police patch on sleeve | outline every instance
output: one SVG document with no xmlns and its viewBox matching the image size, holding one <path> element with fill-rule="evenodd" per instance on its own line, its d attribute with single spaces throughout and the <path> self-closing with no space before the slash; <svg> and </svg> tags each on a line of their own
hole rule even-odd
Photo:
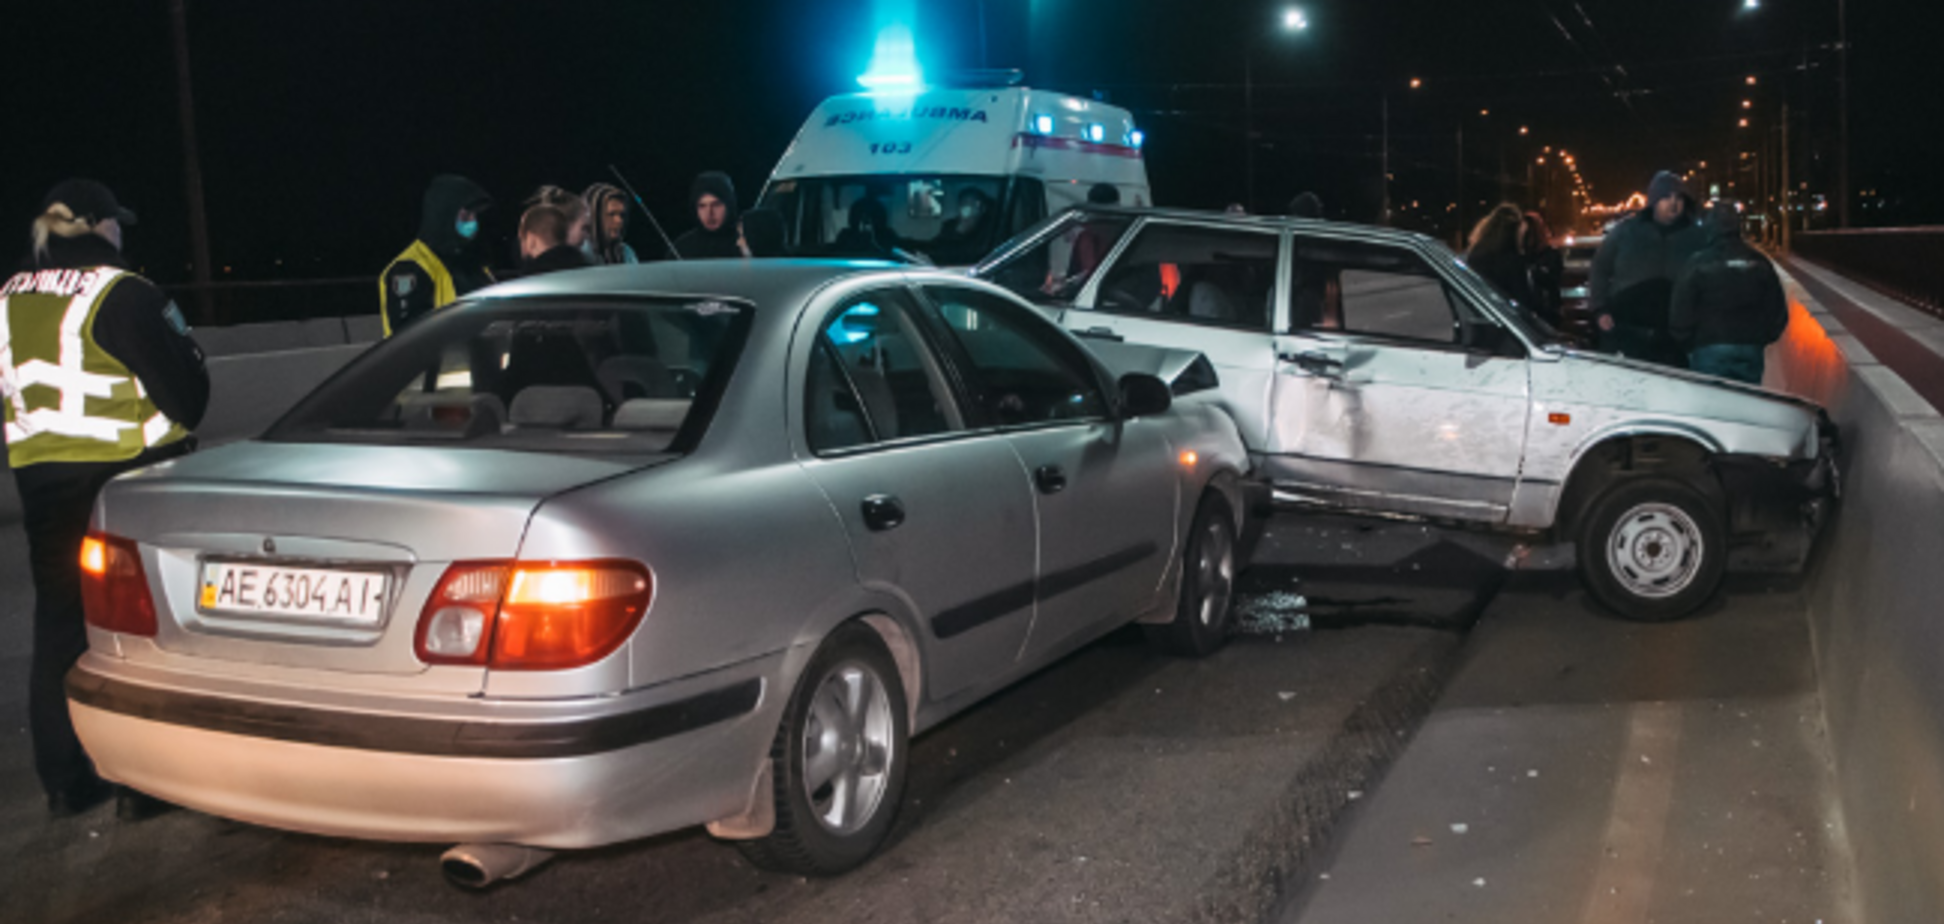
<svg viewBox="0 0 1944 924">
<path fill-rule="evenodd" d="M 410 295 L 416 287 L 416 278 L 413 274 L 401 272 L 393 275 L 392 288 L 395 296 L 402 299 Z"/>
<path fill-rule="evenodd" d="M 172 331 L 178 335 L 185 336 L 189 333 L 190 328 L 183 313 L 175 302 L 169 301 L 163 311 L 163 316 Z"/>
</svg>

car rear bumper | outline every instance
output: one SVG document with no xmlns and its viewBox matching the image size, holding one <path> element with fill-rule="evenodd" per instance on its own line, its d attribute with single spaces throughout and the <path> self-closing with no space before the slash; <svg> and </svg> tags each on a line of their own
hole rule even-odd
<svg viewBox="0 0 1944 924">
<path fill-rule="evenodd" d="M 272 827 L 329 835 L 395 841 L 513 843 L 560 849 L 592 847 L 713 821 L 745 811 L 756 771 L 769 748 L 779 706 L 766 694 L 774 682 L 754 663 L 667 685 L 616 712 L 610 702 L 588 701 L 590 715 L 559 708 L 548 721 L 499 722 L 486 717 L 372 714 L 183 689 L 114 676 L 114 660 L 89 656 L 68 675 L 70 709 L 78 732 L 103 777 L 199 811 Z M 780 667 L 782 655 L 762 661 Z"/>
</svg>

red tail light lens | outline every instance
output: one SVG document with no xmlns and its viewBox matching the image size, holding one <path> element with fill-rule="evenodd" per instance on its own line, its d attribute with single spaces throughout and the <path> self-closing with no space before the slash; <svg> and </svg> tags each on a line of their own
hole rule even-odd
<svg viewBox="0 0 1944 924">
<path fill-rule="evenodd" d="M 588 665 L 614 652 L 638 626 L 652 597 L 652 578 L 647 569 L 634 562 L 598 561 L 574 563 L 518 564 L 503 562 L 456 563 L 449 568 L 422 612 L 415 637 L 415 652 L 425 663 L 482 665 L 506 670 L 556 670 Z"/>
<path fill-rule="evenodd" d="M 639 624 L 649 604 L 652 589 L 650 574 L 638 564 L 623 562 L 596 562 L 565 564 L 521 564 L 513 570 L 493 640 L 490 666 L 497 669 L 541 670 L 571 668 L 591 663 L 615 651 Z"/>
<path fill-rule="evenodd" d="M 80 553 L 83 604 L 86 623 L 105 630 L 126 634 L 153 637 L 157 632 L 157 616 L 137 546 L 133 541 L 99 532 L 91 532 L 84 538 Z"/>
</svg>

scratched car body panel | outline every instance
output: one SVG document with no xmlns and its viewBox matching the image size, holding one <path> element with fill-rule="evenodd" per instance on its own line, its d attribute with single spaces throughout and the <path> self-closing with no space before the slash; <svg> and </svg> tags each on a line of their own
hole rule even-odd
<svg viewBox="0 0 1944 924">
<path fill-rule="evenodd" d="M 1206 492 L 1222 495 L 1241 528 L 1247 449 L 1211 391 L 1130 415 L 1123 383 L 1077 341 L 1000 289 L 953 274 L 834 262 L 706 263 L 587 270 L 487 289 L 380 344 L 319 389 L 260 439 L 189 456 L 112 482 L 94 513 L 97 533 L 133 543 L 156 614 L 152 632 L 90 628 L 90 651 L 68 680 L 76 726 L 105 776 L 191 807 L 252 822 L 335 835 L 414 841 L 495 841 L 558 848 L 591 846 L 753 814 L 786 703 L 825 638 L 865 617 L 896 656 L 915 733 L 1119 625 L 1173 618 L 1184 537 Z M 255 617 L 198 607 L 198 563 L 214 560 L 378 570 L 392 576 L 391 608 L 374 626 L 275 613 Z M 503 662 L 520 581 L 552 570 L 625 586 L 612 599 L 638 602 L 627 633 L 577 663 Z M 475 567 L 496 585 L 498 622 L 468 622 L 458 576 Z M 973 392 L 1009 372 L 1007 330 L 1064 392 L 1033 392 L 1037 378 Z M 900 523 L 863 523 L 858 511 L 880 493 L 903 499 Z M 1147 359 L 1179 374 L 1195 356 Z M 943 610 L 961 613 L 950 632 L 939 628 Z"/>
<path fill-rule="evenodd" d="M 1050 219 L 996 251 L 972 271 L 1030 300 L 1082 337 L 1177 347 L 1204 353 L 1220 374 L 1222 396 L 1278 502 L 1293 506 L 1420 517 L 1517 530 L 1569 530 L 1619 481 L 1652 475 L 1679 482 L 1700 498 L 1683 497 L 1695 519 L 1716 519 L 1739 542 L 1782 522 L 1819 523 L 1819 500 L 1832 491 L 1834 429 L 1820 408 L 1800 399 L 1720 379 L 1576 350 L 1557 339 L 1523 307 L 1508 302 L 1443 246 L 1421 235 L 1360 224 L 1087 206 Z"/>
</svg>

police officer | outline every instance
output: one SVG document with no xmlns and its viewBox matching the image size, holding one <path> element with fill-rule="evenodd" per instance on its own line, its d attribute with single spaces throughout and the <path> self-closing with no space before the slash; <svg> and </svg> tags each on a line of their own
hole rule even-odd
<svg viewBox="0 0 1944 924">
<path fill-rule="evenodd" d="M 388 337 L 415 319 L 495 281 L 478 245 L 479 215 L 493 204 L 489 193 L 465 177 L 449 174 L 434 177 L 424 197 L 419 237 L 386 268 L 379 281 L 384 335 Z"/>
<path fill-rule="evenodd" d="M 58 184 L 48 195 L 32 229 L 33 255 L 0 289 L 0 386 L 7 457 L 21 495 L 35 597 L 29 708 L 36 767 L 54 816 L 74 814 L 104 800 L 113 791 L 96 774 L 71 725 L 63 687 L 64 676 L 86 649 L 79 555 L 98 489 L 118 474 L 185 453 L 194 445 L 190 432 L 203 418 L 210 391 L 203 358 L 179 310 L 156 285 L 129 270 L 120 250 L 123 229 L 136 221 L 104 184 L 75 178 Z M 124 817 L 145 815 L 154 802 L 130 794 L 121 807 Z"/>
</svg>

